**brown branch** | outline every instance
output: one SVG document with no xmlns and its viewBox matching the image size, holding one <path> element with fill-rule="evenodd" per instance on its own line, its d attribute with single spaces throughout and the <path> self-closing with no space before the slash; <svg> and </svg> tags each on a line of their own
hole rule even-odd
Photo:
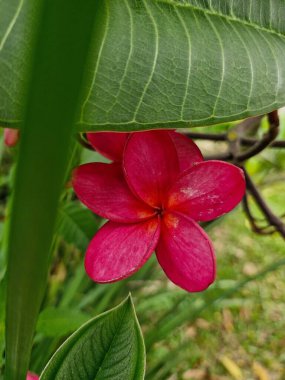
<svg viewBox="0 0 285 380">
<path fill-rule="evenodd" d="M 241 137 L 240 141 L 241 145 L 246 147 L 247 146 L 251 146 L 257 143 L 259 140 L 253 138 Z M 273 141 L 269 146 L 269 148 L 285 148 L 285 140 L 276 140 L 278 141 Z"/>
<path fill-rule="evenodd" d="M 210 133 L 202 133 L 190 132 L 186 134 L 186 136 L 192 139 L 204 140 L 213 141 L 227 141 L 227 134 L 225 133 L 218 134 Z"/>
<path fill-rule="evenodd" d="M 203 133 L 199 133 L 191 132 L 186 134 L 186 136 L 192 139 L 199 140 L 204 140 L 216 142 L 226 142 L 227 140 L 227 135 L 225 134 L 219 134 Z M 259 141 L 258 139 L 247 137 L 240 137 L 240 145 L 244 147 L 246 147 L 254 145 L 258 143 Z M 276 140 L 278 141 L 273 141 L 269 146 L 269 148 L 285 148 L 285 140 Z M 229 155 L 231 156 L 230 152 Z"/>
<path fill-rule="evenodd" d="M 236 162 L 242 162 L 256 155 L 262 151 L 267 147 L 276 148 L 281 148 L 285 147 L 285 141 L 274 141 L 278 135 L 279 129 L 279 120 L 277 111 L 274 111 L 268 114 L 269 124 L 269 130 L 260 140 L 254 138 L 246 137 L 242 135 L 246 131 L 256 129 L 260 124 L 262 116 L 253 117 L 245 120 L 235 126 L 226 133 L 217 134 L 205 133 L 194 133 L 196 132 L 187 133 L 187 136 L 194 139 L 214 141 L 215 142 L 228 142 L 230 148 L 228 152 L 223 153 L 206 157 L 206 159 L 214 159 L 227 161 L 232 160 Z M 251 147 L 244 152 L 240 152 L 240 147 Z"/>
<path fill-rule="evenodd" d="M 252 213 L 249 205 L 247 193 L 245 195 L 242 202 L 243 209 L 246 215 L 251 227 L 252 231 L 261 235 L 270 235 L 274 233 L 275 231 L 275 229 L 268 225 L 269 226 L 260 227 L 257 222 L 256 218 L 254 217 Z"/>
<path fill-rule="evenodd" d="M 233 160 L 233 156 L 231 152 L 224 152 L 219 154 L 209 155 L 205 156 L 205 160 L 216 160 L 229 161 Z"/>
<path fill-rule="evenodd" d="M 248 192 L 251 194 L 255 201 L 257 205 L 260 209 L 264 215 L 266 219 L 270 225 L 275 227 L 276 231 L 278 231 L 282 236 L 285 240 L 285 225 L 280 218 L 279 218 L 274 214 L 265 201 L 249 175 L 245 168 L 243 168 L 245 176 L 247 187 Z"/>
<path fill-rule="evenodd" d="M 264 135 L 260 141 L 259 141 L 246 151 L 235 155 L 232 151 L 235 160 L 237 162 L 241 162 L 246 160 L 256 155 L 262 151 L 274 141 L 278 135 L 279 131 L 279 120 L 278 113 L 279 112 L 275 111 L 268 114 L 269 124 L 269 128 L 268 132 Z"/>
</svg>

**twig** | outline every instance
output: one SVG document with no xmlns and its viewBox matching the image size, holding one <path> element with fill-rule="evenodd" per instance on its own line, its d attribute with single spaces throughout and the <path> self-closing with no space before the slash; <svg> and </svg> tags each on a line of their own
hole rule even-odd
<svg viewBox="0 0 285 380">
<path fill-rule="evenodd" d="M 258 226 L 256 218 L 253 215 L 250 209 L 248 201 L 248 197 L 246 193 L 245 195 L 242 202 L 243 209 L 249 221 L 252 231 L 259 234 L 264 235 L 270 235 L 274 233 L 275 231 L 270 225 L 262 227 Z"/>
<path fill-rule="evenodd" d="M 240 142 L 242 146 L 251 146 L 257 143 L 259 140 L 253 138 L 241 137 Z M 273 141 L 269 146 L 269 148 L 285 148 L 285 140 L 276 140 L 278 141 Z"/>
<path fill-rule="evenodd" d="M 253 117 L 243 121 L 228 131 L 228 133 L 215 134 L 205 133 L 198 133 L 192 132 L 187 134 L 187 136 L 194 139 L 214 141 L 215 142 L 228 142 L 230 150 L 227 152 L 216 155 L 209 156 L 205 159 L 215 159 L 228 161 L 233 160 L 236 162 L 242 162 L 256 155 L 262 151 L 267 147 L 277 148 L 281 148 L 285 147 L 285 140 L 278 141 L 274 141 L 278 135 L 279 129 L 279 120 L 277 111 L 274 111 L 268 114 L 269 124 L 269 130 L 260 140 L 253 138 L 243 136 L 243 134 L 250 129 L 256 129 L 260 124 L 262 116 Z M 244 152 L 240 152 L 240 146 L 251 147 Z"/>
<path fill-rule="evenodd" d="M 186 136 L 192 139 L 199 140 L 204 140 L 218 142 L 226 142 L 227 140 L 227 135 L 225 134 L 218 134 L 204 133 L 200 133 L 190 132 L 192 133 L 187 133 L 187 135 Z M 259 140 L 254 138 L 246 137 L 240 137 L 240 145 L 246 147 L 254 145 L 259 142 Z M 269 148 L 285 148 L 285 140 L 276 140 L 278 141 L 273 141 L 269 146 Z"/>
<path fill-rule="evenodd" d="M 268 113 L 269 125 L 269 129 L 267 133 L 263 136 L 263 138 L 254 145 L 251 148 L 246 151 L 236 155 L 232 154 L 234 155 L 234 160 L 238 162 L 241 162 L 246 160 L 256 155 L 262 151 L 274 141 L 278 135 L 279 131 L 279 119 L 277 111 L 275 111 L 269 114 Z"/>
<path fill-rule="evenodd" d="M 227 134 L 225 133 L 218 134 L 210 133 L 190 132 L 186 134 L 186 136 L 192 139 L 204 140 L 213 141 L 227 141 Z"/>
<path fill-rule="evenodd" d="M 285 225 L 280 218 L 277 217 L 272 211 L 264 200 L 262 196 L 249 175 L 245 168 L 243 168 L 246 180 L 247 188 L 247 189 L 250 193 L 254 199 L 256 203 L 264 215 L 266 219 L 270 225 L 275 227 L 275 228 L 282 236 L 285 240 Z"/>
</svg>

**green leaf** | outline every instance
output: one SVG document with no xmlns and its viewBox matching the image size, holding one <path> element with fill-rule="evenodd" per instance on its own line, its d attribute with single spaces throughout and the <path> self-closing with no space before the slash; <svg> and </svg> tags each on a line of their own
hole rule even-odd
<svg viewBox="0 0 285 380">
<path fill-rule="evenodd" d="M 70 337 L 59 349 L 52 358 L 43 372 L 40 378 L 42 380 L 77 380 L 80 378 L 86 380 L 105 380 L 109 379 L 118 380 L 141 380 L 144 378 L 145 366 L 145 351 L 142 334 L 136 317 L 134 308 L 130 296 L 121 304 L 112 310 L 100 315 L 83 326 Z"/>
<path fill-rule="evenodd" d="M 81 206 L 80 202 L 73 202 L 68 204 L 67 204 L 59 210 L 59 217 L 57 229 L 57 234 L 63 237 L 67 243 L 74 244 L 77 248 L 83 252 L 86 250 L 87 246 L 92 238 L 95 234 L 99 226 L 101 219 L 97 217 L 89 210 Z"/>
<path fill-rule="evenodd" d="M 81 110 L 77 120 L 79 131 L 110 129 L 116 130 L 143 129 L 165 126 L 171 127 L 206 125 L 234 120 L 268 112 L 285 104 L 285 20 L 285 0 L 233 0 L 229 1 L 209 0 L 100 0 L 100 22 L 97 26 L 94 39 L 90 49 L 84 89 L 81 99 Z M 25 76 L 25 57 L 30 35 L 29 26 L 31 15 L 28 0 L 7 0 L 1 1 L 0 57 L 0 121 L 10 124 L 18 120 L 21 101 L 19 90 L 21 82 Z"/>
<path fill-rule="evenodd" d="M 49 307 L 45 309 L 40 313 L 37 325 L 37 332 L 45 335 L 49 337 L 60 337 L 72 332 L 79 328 L 79 327 L 89 319 L 89 316 L 86 314 L 74 309 Z"/>
</svg>

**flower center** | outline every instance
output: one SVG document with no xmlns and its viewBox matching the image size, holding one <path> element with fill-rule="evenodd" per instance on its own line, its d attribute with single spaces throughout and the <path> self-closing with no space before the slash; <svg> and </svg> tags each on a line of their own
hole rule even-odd
<svg viewBox="0 0 285 380">
<path fill-rule="evenodd" d="M 156 207 L 155 210 L 156 214 L 161 217 L 163 216 L 164 210 L 162 206 L 160 207 Z"/>
</svg>

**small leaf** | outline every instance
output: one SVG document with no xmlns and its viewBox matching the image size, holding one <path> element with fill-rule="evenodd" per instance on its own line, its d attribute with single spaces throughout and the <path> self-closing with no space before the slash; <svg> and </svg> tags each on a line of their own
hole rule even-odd
<svg viewBox="0 0 285 380">
<path fill-rule="evenodd" d="M 89 316 L 79 311 L 66 308 L 57 308 L 51 307 L 47 308 L 40 314 L 37 325 L 37 332 L 42 333 L 47 336 L 52 337 L 60 337 L 65 335 L 74 331 L 78 328 L 89 319 Z"/>
<path fill-rule="evenodd" d="M 143 339 L 131 299 L 129 296 L 124 302 L 117 307 L 107 312 L 102 314 L 88 322 L 72 335 L 58 350 L 51 359 L 44 370 L 40 378 L 42 380 L 65 380 L 63 379 L 76 380 L 80 379 L 89 380 L 103 380 L 107 379 L 118 380 L 141 380 L 144 378 L 145 366 L 145 349 Z"/>
<path fill-rule="evenodd" d="M 59 210 L 58 227 L 57 232 L 67 243 L 74 244 L 80 251 L 84 252 L 91 239 L 95 234 L 99 226 L 100 219 L 93 214 L 89 209 L 83 208 L 79 202 L 73 202 L 66 205 Z"/>
<path fill-rule="evenodd" d="M 270 380 L 269 375 L 267 371 L 260 363 L 256 362 L 254 362 L 252 367 L 254 374 L 257 378 L 259 380 Z"/>
<path fill-rule="evenodd" d="M 233 360 L 225 356 L 220 357 L 220 361 L 225 368 L 232 377 L 233 379 L 238 380 L 243 380 L 244 378 L 241 370 Z"/>
</svg>

